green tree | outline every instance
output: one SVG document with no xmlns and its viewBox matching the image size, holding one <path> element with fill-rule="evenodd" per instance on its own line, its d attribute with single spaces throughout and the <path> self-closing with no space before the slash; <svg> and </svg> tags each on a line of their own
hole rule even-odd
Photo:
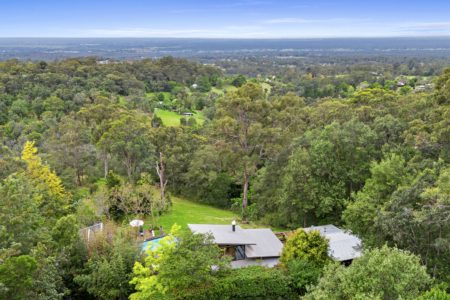
<svg viewBox="0 0 450 300">
<path fill-rule="evenodd" d="M 307 299 L 415 299 L 430 286 L 431 280 L 425 269 L 420 263 L 419 257 L 404 251 L 384 246 L 381 248 L 368 251 L 361 257 L 354 260 L 352 264 L 348 267 L 337 264 L 331 264 L 326 268 L 323 276 L 319 281 L 318 285 L 305 297 Z"/>
<path fill-rule="evenodd" d="M 237 172 L 241 173 L 242 185 L 242 209 L 245 210 L 248 204 L 248 195 L 250 179 L 255 172 L 265 145 L 267 131 L 265 128 L 268 115 L 270 111 L 270 104 L 265 97 L 261 86 L 252 83 L 248 83 L 240 88 L 230 96 L 218 101 L 217 116 L 213 124 L 214 136 L 217 141 L 217 147 L 224 149 L 230 154 L 224 157 L 230 159 L 235 163 L 233 169 Z"/>
<path fill-rule="evenodd" d="M 32 257 L 28 255 L 23 255 L 10 258 L 0 264 L 0 296 L 4 299 L 26 299 L 32 296 L 31 288 L 33 284 L 34 274 L 37 268 L 36 260 Z"/>
<path fill-rule="evenodd" d="M 450 68 L 446 68 L 441 76 L 438 77 L 436 81 L 435 93 L 435 97 L 438 101 L 440 103 L 448 103 L 448 102 L 450 98 Z"/>
<path fill-rule="evenodd" d="M 112 121 L 109 129 L 103 134 L 98 143 L 99 146 L 104 152 L 113 154 L 123 165 L 126 171 L 127 176 L 131 179 L 138 169 L 143 172 L 148 168 L 146 164 L 151 158 L 149 155 L 153 149 L 150 138 L 151 130 L 151 120 L 147 117 L 143 115 L 135 115 L 127 114 L 116 120 Z"/>
<path fill-rule="evenodd" d="M 323 265 L 329 262 L 328 251 L 328 242 L 325 238 L 321 236 L 319 231 L 314 230 L 307 232 L 302 229 L 297 229 L 293 234 L 289 236 L 282 251 L 280 259 L 281 263 L 285 265 L 289 263 L 290 261 L 298 259 L 303 259 L 309 261 L 316 262 L 319 264 Z"/>
<path fill-rule="evenodd" d="M 95 147 L 90 143 L 89 132 L 85 123 L 71 116 L 66 116 L 51 130 L 50 137 L 47 141 L 47 147 L 51 156 L 51 160 L 54 165 L 58 166 L 61 171 L 72 171 L 74 180 L 78 186 L 81 186 L 87 170 L 95 161 Z"/>
<path fill-rule="evenodd" d="M 87 246 L 91 247 L 88 259 L 80 273 L 76 274 L 74 281 L 92 296 L 99 299 L 127 299 L 132 291 L 132 287 L 129 283 L 132 273 L 133 265 L 139 258 L 139 249 L 136 243 L 135 231 L 122 228 L 118 228 L 115 232 L 115 236 L 111 238 L 111 233 L 97 234 L 93 243 Z"/>
<path fill-rule="evenodd" d="M 92 295 L 100 299 L 127 299 L 131 290 L 128 284 L 130 274 L 123 257 L 119 254 L 114 254 L 109 257 L 99 257 L 89 260 L 85 267 L 85 271 L 87 274 L 76 276 L 75 281 L 87 290 Z"/>
<path fill-rule="evenodd" d="M 449 187 L 450 177 L 450 169 L 436 167 L 436 169 L 427 169 L 417 174 L 410 184 L 401 187 L 393 193 L 389 202 L 381 209 L 378 221 L 380 231 L 385 235 L 385 239 L 420 256 L 432 275 L 449 284 L 450 280 L 449 274 L 450 270 L 450 250 L 449 246 L 450 226 L 448 220 L 450 216 L 450 191 Z"/>
<path fill-rule="evenodd" d="M 10 176 L 0 183 L 0 195 L 2 203 L 0 206 L 0 217 L 2 221 L 0 225 L 0 249 L 8 249 L 15 245 L 24 253 L 28 253 L 31 249 L 45 234 L 45 230 L 43 226 L 45 221 L 39 207 L 38 201 L 42 197 L 35 187 L 33 182 L 22 174 L 15 174 Z"/>
<path fill-rule="evenodd" d="M 178 235 L 178 226 L 174 225 L 169 236 L 165 237 L 158 249 L 146 251 L 148 255 L 145 259 L 145 265 L 136 262 L 133 272 L 134 276 L 130 283 L 134 285 L 137 292 L 131 295 L 130 299 L 134 300 L 154 298 L 155 299 L 195 299 L 196 295 L 200 295 L 213 286 L 223 272 L 225 272 L 229 263 L 227 259 L 222 256 L 222 251 L 217 245 L 213 244 L 213 237 L 200 234 L 194 234 L 189 231 Z M 173 235 L 177 234 L 177 240 Z"/>
<path fill-rule="evenodd" d="M 232 83 L 231 84 L 236 87 L 240 87 L 244 85 L 247 81 L 244 75 L 241 74 L 239 75 L 233 79 Z"/>
<path fill-rule="evenodd" d="M 372 162 L 370 170 L 372 176 L 367 180 L 363 189 L 354 195 L 355 201 L 349 204 L 343 214 L 343 218 L 346 223 L 353 232 L 363 237 L 367 244 L 376 244 L 376 241 L 382 241 L 383 237 L 378 235 L 382 234 L 377 224 L 377 219 L 384 204 L 389 200 L 392 193 L 402 184 L 408 181 L 406 164 L 404 158 L 396 154 L 388 154 L 380 163 Z"/>
<path fill-rule="evenodd" d="M 377 153 L 373 146 L 376 137 L 373 131 L 366 124 L 353 120 L 343 124 L 333 123 L 320 130 L 313 130 L 306 132 L 302 139 L 300 147 L 296 147 L 277 179 L 279 183 L 277 192 L 275 196 L 276 202 L 275 210 L 281 215 L 278 219 L 282 220 L 282 225 L 290 227 L 306 226 L 319 221 L 338 222 L 346 201 L 354 191 L 361 189 L 365 180 L 369 175 L 368 169 L 371 161 Z"/>
<path fill-rule="evenodd" d="M 434 287 L 428 291 L 419 296 L 416 300 L 450 300 L 450 294 L 448 294 L 445 290 L 441 288 L 436 286 L 437 287 Z"/>
<path fill-rule="evenodd" d="M 54 219 L 64 214 L 68 208 L 70 194 L 66 192 L 60 178 L 56 174 L 50 167 L 42 162 L 41 158 L 37 155 L 38 149 L 35 147 L 34 142 L 27 141 L 22 152 L 22 159 L 26 164 L 27 167 L 25 173 L 28 178 L 32 179 L 35 185 L 40 191 L 40 196 L 35 198 L 39 206 L 42 213 L 49 218 Z"/>
</svg>

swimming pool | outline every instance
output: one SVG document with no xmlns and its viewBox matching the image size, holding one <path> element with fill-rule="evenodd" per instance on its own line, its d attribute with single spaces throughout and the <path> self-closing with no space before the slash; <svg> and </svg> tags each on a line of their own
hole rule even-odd
<svg viewBox="0 0 450 300">
<path fill-rule="evenodd" d="M 162 236 L 161 238 L 157 238 L 152 240 L 143 242 L 141 246 L 141 251 L 144 252 L 149 249 L 151 250 L 155 250 L 156 249 L 160 246 L 160 242 L 163 238 Z"/>
</svg>

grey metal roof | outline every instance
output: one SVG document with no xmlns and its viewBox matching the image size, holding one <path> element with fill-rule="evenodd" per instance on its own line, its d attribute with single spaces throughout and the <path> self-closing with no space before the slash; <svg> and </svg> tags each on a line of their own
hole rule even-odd
<svg viewBox="0 0 450 300">
<path fill-rule="evenodd" d="M 256 242 L 251 235 L 250 235 L 238 225 L 236 225 L 236 231 L 233 233 L 231 225 L 222 225 L 200 224 L 188 224 L 188 226 L 192 232 L 206 234 L 210 233 L 214 238 L 216 244 L 221 245 L 246 245 L 255 244 Z"/>
<path fill-rule="evenodd" d="M 361 256 L 362 252 L 362 243 L 360 239 L 356 236 L 345 231 L 333 225 L 325 225 L 321 226 L 314 226 L 303 229 L 308 232 L 314 230 L 318 230 L 320 234 L 328 239 L 329 243 L 329 255 L 333 258 L 338 261 L 344 261 L 353 259 Z"/>
<path fill-rule="evenodd" d="M 281 242 L 270 229 L 264 228 L 266 229 L 245 229 L 245 231 L 251 235 L 256 245 L 247 245 L 245 251 L 247 258 L 275 257 L 280 257 L 283 246 Z"/>
<path fill-rule="evenodd" d="M 246 258 L 280 257 L 283 246 L 281 242 L 270 229 L 243 229 L 239 226 L 236 225 L 236 231 L 233 233 L 231 225 L 221 225 L 199 224 L 187 224 L 193 233 L 211 233 L 214 238 L 216 244 L 221 245 L 245 245 Z"/>
</svg>

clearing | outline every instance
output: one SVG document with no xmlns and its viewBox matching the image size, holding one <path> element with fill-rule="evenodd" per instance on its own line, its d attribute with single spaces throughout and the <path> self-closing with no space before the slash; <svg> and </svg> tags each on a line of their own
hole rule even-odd
<svg viewBox="0 0 450 300">
<path fill-rule="evenodd" d="M 182 230 L 188 230 L 187 224 L 230 224 L 235 219 L 239 225 L 245 228 L 258 228 L 262 227 L 266 228 L 270 227 L 262 224 L 251 222 L 248 224 L 241 224 L 239 215 L 229 210 L 215 207 L 208 205 L 195 202 L 171 195 L 172 205 L 169 211 L 162 214 L 161 216 L 156 218 L 155 225 L 162 226 L 166 233 L 169 231 L 173 224 L 177 224 L 181 226 Z M 149 215 L 145 220 L 144 229 L 149 229 L 152 224 L 152 219 Z M 271 227 L 274 232 L 275 231 L 283 231 L 283 228 L 279 228 Z"/>
<path fill-rule="evenodd" d="M 239 216 L 231 211 L 210 206 L 194 202 L 174 196 L 171 196 L 172 206 L 169 211 L 161 215 L 156 222 L 158 226 L 163 226 L 164 230 L 168 231 L 171 227 L 175 223 L 181 226 L 183 230 L 187 230 L 187 224 L 192 223 L 197 224 L 231 224 L 232 220 L 238 220 Z M 151 224 L 151 217 L 147 217 L 145 224 L 145 229 L 149 228 Z"/>
<path fill-rule="evenodd" d="M 159 117 L 162 121 L 165 126 L 172 127 L 176 127 L 180 126 L 180 119 L 185 117 L 175 112 L 161 109 L 157 108 L 155 108 L 155 112 L 154 110 L 155 115 Z M 198 111 L 194 113 L 192 117 L 194 117 L 197 122 L 198 125 L 203 125 L 205 118 L 202 113 Z M 188 119 L 191 117 L 187 117 Z"/>
</svg>

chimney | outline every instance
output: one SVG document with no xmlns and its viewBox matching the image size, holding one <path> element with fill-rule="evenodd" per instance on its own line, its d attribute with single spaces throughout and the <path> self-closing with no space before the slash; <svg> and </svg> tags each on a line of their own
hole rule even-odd
<svg viewBox="0 0 450 300">
<path fill-rule="evenodd" d="M 234 219 L 232 222 L 232 231 L 235 232 L 236 226 L 236 222 Z"/>
</svg>

